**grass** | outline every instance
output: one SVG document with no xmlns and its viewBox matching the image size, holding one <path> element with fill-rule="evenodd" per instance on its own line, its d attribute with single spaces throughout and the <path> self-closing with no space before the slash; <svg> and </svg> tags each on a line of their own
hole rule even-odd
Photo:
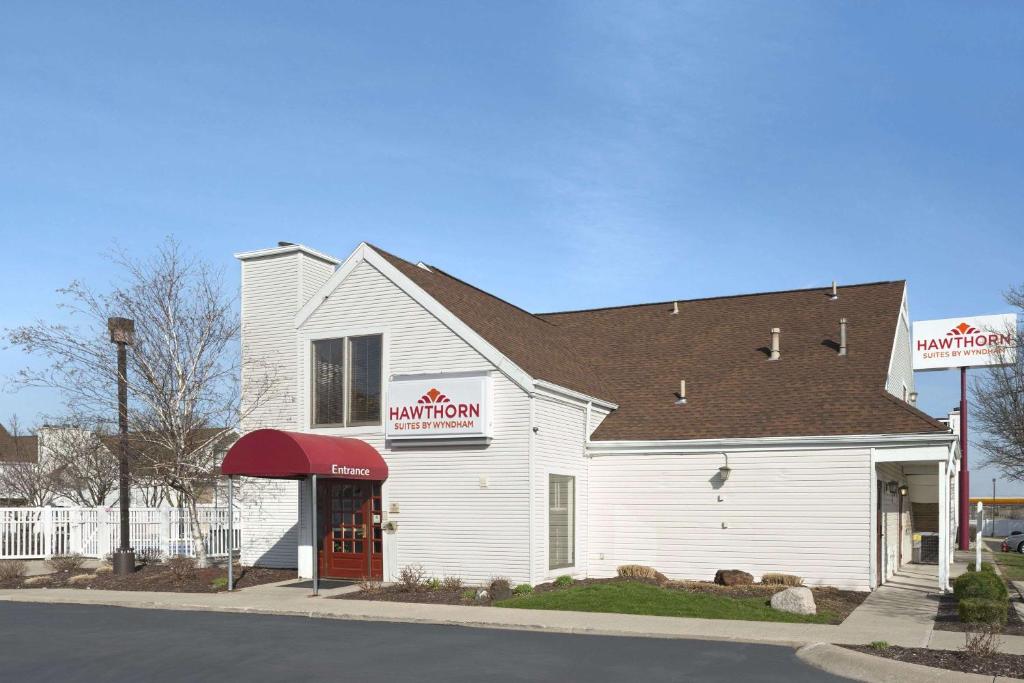
<svg viewBox="0 0 1024 683">
<path fill-rule="evenodd" d="M 739 598 L 703 593 L 693 593 L 636 582 L 620 582 L 596 584 L 515 597 L 496 603 L 499 607 L 554 610 L 562 610 L 720 619 L 785 622 L 794 623 L 827 623 L 836 616 L 823 610 L 812 616 L 798 615 L 774 610 L 769 607 L 766 599 L 753 597 Z"/>
<path fill-rule="evenodd" d="M 999 544 L 997 542 L 988 546 L 993 549 L 991 557 L 999 567 L 1006 581 L 1024 580 L 1024 554 L 1013 552 L 1002 552 L 998 550 Z"/>
</svg>

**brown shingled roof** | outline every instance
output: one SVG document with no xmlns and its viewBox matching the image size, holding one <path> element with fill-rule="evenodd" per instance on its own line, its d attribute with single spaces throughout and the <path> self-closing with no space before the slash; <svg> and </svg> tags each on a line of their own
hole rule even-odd
<svg viewBox="0 0 1024 683">
<path fill-rule="evenodd" d="M 672 315 L 672 302 L 534 315 L 433 267 L 429 271 L 373 246 L 385 259 L 532 376 L 618 404 L 592 437 L 596 440 L 651 440 L 947 432 L 945 426 L 885 391 L 885 384 L 905 283 L 894 281 L 841 287 L 839 299 L 831 301 L 825 288 L 679 301 L 679 315 Z M 781 327 L 781 360 L 766 359 L 771 327 Z M 848 318 L 849 355 L 837 356 L 839 319 Z M 688 404 L 674 405 L 680 379 L 686 379 Z"/>
<path fill-rule="evenodd" d="M 38 461 L 38 438 L 34 435 L 24 435 L 12 436 L 2 424 L 0 424 L 0 463 L 6 463 L 21 462 L 34 463 Z"/>
</svg>

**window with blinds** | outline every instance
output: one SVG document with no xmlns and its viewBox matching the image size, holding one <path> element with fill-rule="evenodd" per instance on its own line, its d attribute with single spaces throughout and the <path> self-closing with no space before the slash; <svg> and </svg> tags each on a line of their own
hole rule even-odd
<svg viewBox="0 0 1024 683">
<path fill-rule="evenodd" d="M 312 380 L 313 406 L 312 426 L 321 427 L 339 427 L 381 424 L 382 337 L 378 334 L 356 337 L 319 340 L 313 341 L 313 376 Z"/>
<path fill-rule="evenodd" d="M 575 477 L 551 474 L 549 478 L 549 569 L 556 569 L 574 566 L 574 493 Z"/>
</svg>

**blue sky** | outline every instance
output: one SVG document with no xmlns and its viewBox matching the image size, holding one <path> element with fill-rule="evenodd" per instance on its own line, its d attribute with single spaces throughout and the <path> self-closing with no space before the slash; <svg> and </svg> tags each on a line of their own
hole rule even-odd
<svg viewBox="0 0 1024 683">
<path fill-rule="evenodd" d="M 957 3 L 771 2 L 629 3 L 255 3 L 133 4 L 6 2 L 0 36 L 0 327 L 55 315 L 56 288 L 76 278 L 102 285 L 111 277 L 101 255 L 114 242 L 140 255 L 169 233 L 237 278 L 231 254 L 288 239 L 342 256 L 365 239 L 409 258 L 431 262 L 531 310 L 542 311 L 897 278 L 909 280 L 912 316 L 917 319 L 1003 311 L 1002 289 L 1023 281 L 1024 131 L 1024 8 L 1017 2 Z M 919 376 L 922 408 L 941 415 L 958 401 L 957 375 L 951 372 Z M 59 405 L 46 391 L 0 394 L 0 415 L 33 419 Z M 8 375 L 28 361 L 10 349 L 0 352 L 0 374 Z M 972 490 L 990 493 L 992 475 L 978 472 Z M 1024 493 L 1024 486 L 1001 484 L 1000 492 Z"/>
</svg>

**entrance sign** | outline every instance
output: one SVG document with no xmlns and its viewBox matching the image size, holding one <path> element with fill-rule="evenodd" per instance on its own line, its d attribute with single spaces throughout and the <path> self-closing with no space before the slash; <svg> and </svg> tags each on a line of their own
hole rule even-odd
<svg viewBox="0 0 1024 683">
<path fill-rule="evenodd" d="M 385 418 L 385 438 L 396 440 L 417 439 L 484 439 L 492 437 L 492 380 L 489 374 L 475 373 L 392 376 L 388 384 Z"/>
<path fill-rule="evenodd" d="M 913 370 L 933 370 L 1005 364 L 1014 362 L 1016 350 L 1015 345 L 1017 325 L 1017 315 L 1007 314 L 962 317 L 938 320 L 918 321 L 913 324 Z"/>
</svg>

